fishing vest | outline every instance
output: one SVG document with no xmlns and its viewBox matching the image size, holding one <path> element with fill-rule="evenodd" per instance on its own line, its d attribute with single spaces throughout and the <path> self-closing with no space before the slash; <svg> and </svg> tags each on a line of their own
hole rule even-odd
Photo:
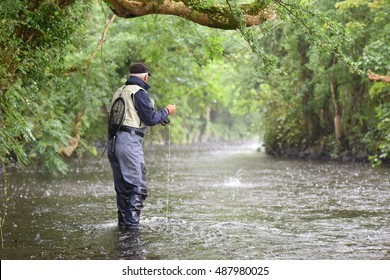
<svg viewBox="0 0 390 280">
<path fill-rule="evenodd" d="M 142 128 L 146 127 L 146 126 L 139 117 L 136 109 L 134 105 L 134 97 L 136 93 L 140 90 L 144 90 L 146 92 L 143 88 L 137 85 L 125 85 L 123 86 L 117 90 L 112 99 L 111 105 L 120 95 L 124 100 L 125 102 L 125 116 L 124 121 L 122 125 L 127 126 L 138 128 Z M 154 103 L 152 99 L 150 99 L 153 107 Z"/>
</svg>

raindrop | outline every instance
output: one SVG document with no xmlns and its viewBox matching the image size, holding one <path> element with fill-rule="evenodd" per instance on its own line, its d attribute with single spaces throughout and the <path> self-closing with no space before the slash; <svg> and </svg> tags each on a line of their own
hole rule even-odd
<svg viewBox="0 0 390 280">
<path fill-rule="evenodd" d="M 35 237 L 34 239 L 35 241 L 39 241 L 40 239 L 40 233 L 38 233 Z"/>
</svg>

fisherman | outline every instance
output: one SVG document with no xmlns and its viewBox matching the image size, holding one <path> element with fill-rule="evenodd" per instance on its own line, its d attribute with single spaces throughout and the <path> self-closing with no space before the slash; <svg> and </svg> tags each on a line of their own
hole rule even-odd
<svg viewBox="0 0 390 280">
<path fill-rule="evenodd" d="M 136 63 L 130 66 L 130 75 L 125 84 L 117 90 L 112 99 L 111 106 L 120 95 L 124 99 L 125 107 L 125 114 L 123 123 L 119 128 L 114 137 L 109 140 L 108 147 L 108 157 L 112 168 L 117 201 L 119 227 L 138 228 L 140 220 L 140 215 L 144 202 L 147 197 L 147 191 L 146 170 L 143 151 L 143 138 L 145 134 L 147 126 L 154 126 L 158 124 L 166 122 L 168 115 L 172 115 L 176 109 L 176 105 L 168 105 L 163 109 L 157 112 L 154 108 L 154 102 L 150 98 L 147 91 L 150 87 L 147 82 L 150 75 L 148 67 L 143 63 Z"/>
</svg>

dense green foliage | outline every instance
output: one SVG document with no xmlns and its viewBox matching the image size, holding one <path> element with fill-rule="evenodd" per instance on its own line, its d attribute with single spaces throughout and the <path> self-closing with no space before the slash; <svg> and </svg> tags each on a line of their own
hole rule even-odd
<svg viewBox="0 0 390 280">
<path fill-rule="evenodd" d="M 1 126 L 0 135 L 0 156 L 3 162 L 8 163 L 12 161 L 27 163 L 29 151 L 39 152 L 38 156 L 46 159 L 47 166 L 61 162 L 54 147 L 62 142 L 67 142 L 66 129 L 62 127 L 61 116 L 51 109 L 45 101 L 55 95 L 59 98 L 58 92 L 63 80 L 64 57 L 67 52 L 67 47 L 71 40 L 71 36 L 80 24 L 80 19 L 85 10 L 83 6 L 61 7 L 51 1 L 46 1 L 42 3 L 18 0 L 5 0 L 0 3 L 0 16 L 1 20 L 0 35 L 0 122 Z"/>
<path fill-rule="evenodd" d="M 42 1 L 35 7 L 29 1 L 7 0 L 0 4 L 1 27 L 0 32 L 0 125 L 0 156 L 3 162 L 37 163 L 54 172 L 66 172 L 66 165 L 60 150 L 75 141 L 79 158 L 86 150 L 97 156 L 96 144 L 105 144 L 107 111 L 112 94 L 127 78 L 129 64 L 138 61 L 146 61 L 152 72 L 150 92 L 158 108 L 170 103 L 179 103 L 169 130 L 161 126 L 155 127 L 146 140 L 186 143 L 216 139 L 244 139 L 254 134 L 263 137 L 268 151 L 276 155 L 291 155 L 371 158 L 374 164 L 390 158 L 390 125 L 389 84 L 369 81 L 366 76 L 367 68 L 385 76 L 389 71 L 389 4 L 382 0 L 338 1 L 317 1 L 314 8 L 309 1 L 276 1 L 281 19 L 253 28 L 241 27 L 238 32 L 206 28 L 176 17 L 155 15 L 132 19 L 115 18 L 103 1 L 80 2 L 61 8 L 51 1 Z M 335 115 L 340 117 L 342 128 L 335 137 Z M 238 9 L 232 1 L 228 1 L 232 8 Z M 98 44 L 103 37 L 104 44 Z M 237 19 L 241 16 L 237 9 Z"/>
<path fill-rule="evenodd" d="M 272 74 L 258 79 L 252 86 L 258 86 L 257 94 L 260 96 L 257 108 L 261 108 L 262 114 L 265 140 L 268 151 L 273 154 L 305 157 L 326 157 L 365 160 L 369 157 L 375 165 L 390 158 L 389 94 L 390 90 L 389 83 L 369 81 L 366 75 L 368 68 L 383 75 L 389 74 L 390 51 L 389 40 L 390 23 L 389 19 L 390 5 L 387 1 L 367 1 L 325 1 L 316 4 L 318 8 L 345 26 L 349 39 L 342 47 L 342 51 L 358 64 L 359 71 L 351 71 L 347 63 L 341 62 L 336 55 L 330 53 L 312 43 L 311 38 L 303 34 L 302 30 L 290 25 L 281 25 L 268 39 L 268 51 L 272 52 L 280 58 L 280 64 L 283 74 Z M 329 32 L 328 36 L 331 40 L 335 34 Z"/>
</svg>

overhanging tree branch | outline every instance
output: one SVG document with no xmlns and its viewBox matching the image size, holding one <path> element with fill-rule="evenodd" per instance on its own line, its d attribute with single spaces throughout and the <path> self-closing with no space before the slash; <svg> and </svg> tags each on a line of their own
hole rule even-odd
<svg viewBox="0 0 390 280">
<path fill-rule="evenodd" d="M 127 18 L 138 17 L 153 14 L 162 14 L 179 16 L 204 26 L 229 30 L 238 28 L 241 23 L 238 22 L 231 10 L 227 5 L 216 4 L 212 5 L 204 4 L 201 1 L 187 0 L 106 0 L 112 10 L 117 16 Z M 264 4 L 263 1 L 255 1 L 252 3 L 240 5 L 246 20 L 245 21 L 246 26 L 254 26 L 277 18 L 272 4 Z"/>
<path fill-rule="evenodd" d="M 370 80 L 374 81 L 390 83 L 390 76 L 380 75 L 374 73 L 370 70 L 367 71 L 367 75 L 369 79 Z"/>
</svg>

